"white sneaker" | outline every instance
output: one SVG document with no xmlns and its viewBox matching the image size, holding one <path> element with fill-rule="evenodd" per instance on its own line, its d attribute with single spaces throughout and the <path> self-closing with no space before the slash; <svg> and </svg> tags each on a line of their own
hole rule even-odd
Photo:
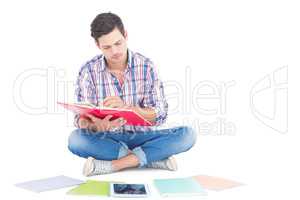
<svg viewBox="0 0 300 200">
<path fill-rule="evenodd" d="M 153 162 L 146 165 L 147 168 L 164 169 L 172 171 L 176 171 L 178 168 L 177 163 L 174 157 L 172 156 L 164 160 Z"/>
<path fill-rule="evenodd" d="M 102 174 L 106 174 L 114 172 L 114 171 L 112 167 L 112 162 L 110 161 L 101 160 L 97 160 L 92 157 L 88 157 L 88 158 L 85 164 L 84 163 L 83 171 L 83 175 L 86 176 L 98 175 Z"/>
</svg>

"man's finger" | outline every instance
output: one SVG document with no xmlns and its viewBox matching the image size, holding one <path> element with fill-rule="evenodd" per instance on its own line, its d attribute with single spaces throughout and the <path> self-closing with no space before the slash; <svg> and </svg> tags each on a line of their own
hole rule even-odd
<svg viewBox="0 0 300 200">
<path fill-rule="evenodd" d="M 110 96 L 112 97 L 108 97 L 103 101 L 103 105 L 106 106 L 108 106 L 113 103 L 120 102 L 124 102 L 119 98 L 121 97 L 114 96 Z"/>
<path fill-rule="evenodd" d="M 113 99 L 112 99 L 110 100 L 109 100 L 105 102 L 103 102 L 103 105 L 106 106 L 112 106 L 110 105 L 115 104 L 121 101 Z"/>
<path fill-rule="evenodd" d="M 112 102 L 109 106 L 109 107 L 114 108 L 118 108 L 120 104 L 116 102 Z"/>
<path fill-rule="evenodd" d="M 105 101 L 104 103 L 103 101 L 103 106 L 109 107 L 111 103 L 110 101 Z"/>
<path fill-rule="evenodd" d="M 109 99 L 115 99 L 120 97 L 117 96 L 108 96 L 103 100 L 105 101 Z"/>
<path fill-rule="evenodd" d="M 112 115 L 108 115 L 102 120 L 106 120 L 108 121 L 114 116 Z"/>
<path fill-rule="evenodd" d="M 123 118 L 120 118 L 116 119 L 111 121 L 111 122 L 114 126 L 118 126 L 118 127 L 123 125 L 126 124 L 127 121 Z"/>
<path fill-rule="evenodd" d="M 128 122 L 124 119 L 121 121 L 119 121 L 119 125 L 122 126 L 126 124 Z"/>
<path fill-rule="evenodd" d="M 104 105 L 107 107 L 116 108 L 121 108 L 123 106 L 123 102 L 122 102 L 118 100 L 114 101 L 116 100 L 113 100 L 108 102 Z"/>
<path fill-rule="evenodd" d="M 119 98 L 115 96 L 108 96 L 110 97 L 106 97 L 103 101 L 103 103 L 113 100 L 115 100 Z"/>
<path fill-rule="evenodd" d="M 92 122 L 96 122 L 95 121 L 97 118 L 92 115 L 88 114 L 85 114 L 86 116 L 90 118 Z"/>
</svg>

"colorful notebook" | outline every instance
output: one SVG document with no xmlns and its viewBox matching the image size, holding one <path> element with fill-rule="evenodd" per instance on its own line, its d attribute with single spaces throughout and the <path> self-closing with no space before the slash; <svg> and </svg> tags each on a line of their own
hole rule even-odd
<svg viewBox="0 0 300 200">
<path fill-rule="evenodd" d="M 35 192 L 41 192 L 58 189 L 66 187 L 68 187 L 81 184 L 84 183 L 83 181 L 64 176 L 55 176 L 57 177 L 52 177 L 43 179 L 30 181 L 16 184 L 16 186 L 25 189 Z"/>
<path fill-rule="evenodd" d="M 175 179 L 156 179 L 154 180 L 154 184 L 161 196 L 185 196 L 202 195 L 206 195 L 206 192 L 197 181 L 193 178 L 177 178 Z"/>
<path fill-rule="evenodd" d="M 243 185 L 243 184 L 238 182 L 227 179 L 216 177 L 204 175 L 200 175 L 196 176 L 193 176 L 194 179 L 200 183 L 202 187 L 206 189 L 218 191 L 235 187 Z"/>
<path fill-rule="evenodd" d="M 62 103 L 58 102 L 58 104 L 69 110 L 74 111 L 72 112 L 78 113 L 84 116 L 85 114 L 89 114 L 94 115 L 94 116 L 99 118 L 103 118 L 108 115 L 114 116 L 110 119 L 113 120 L 121 117 L 125 119 L 126 119 L 126 125 L 141 126 L 152 126 L 153 124 L 145 119 L 139 114 L 134 111 L 127 109 L 121 109 L 105 107 L 97 107 L 93 105 L 89 104 L 69 103 Z"/>
<path fill-rule="evenodd" d="M 109 182 L 89 180 L 84 183 L 75 188 L 74 188 L 67 192 L 67 194 L 76 195 L 82 195 L 101 196 L 109 196 L 110 190 Z"/>
</svg>

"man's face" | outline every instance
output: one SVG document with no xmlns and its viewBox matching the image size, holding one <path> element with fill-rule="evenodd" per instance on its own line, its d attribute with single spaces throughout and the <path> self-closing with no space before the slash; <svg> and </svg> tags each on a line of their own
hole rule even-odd
<svg viewBox="0 0 300 200">
<path fill-rule="evenodd" d="M 97 41 L 97 45 L 104 55 L 107 61 L 112 64 L 117 64 L 126 62 L 127 54 L 127 34 L 125 31 L 125 36 L 122 35 L 118 28 L 115 28 L 113 31 L 107 34 L 100 37 Z"/>
</svg>

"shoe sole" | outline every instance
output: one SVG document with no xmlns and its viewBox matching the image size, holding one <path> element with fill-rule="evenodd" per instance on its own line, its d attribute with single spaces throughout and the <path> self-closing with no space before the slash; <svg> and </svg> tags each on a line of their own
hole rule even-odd
<svg viewBox="0 0 300 200">
<path fill-rule="evenodd" d="M 90 176 L 91 176 L 91 174 L 93 171 L 94 165 L 93 160 L 94 162 L 94 158 L 90 157 L 89 156 L 85 163 L 83 169 L 83 175 L 87 177 Z"/>
<path fill-rule="evenodd" d="M 174 157 L 172 155 L 169 159 L 167 164 L 169 169 L 172 171 L 177 171 L 178 169 L 177 163 Z"/>
</svg>

